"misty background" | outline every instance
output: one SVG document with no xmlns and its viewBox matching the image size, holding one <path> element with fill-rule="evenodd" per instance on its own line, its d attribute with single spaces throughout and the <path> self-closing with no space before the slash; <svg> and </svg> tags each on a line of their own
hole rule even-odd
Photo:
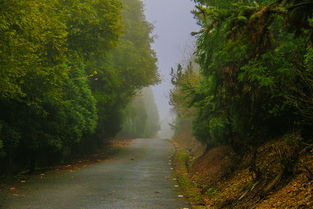
<svg viewBox="0 0 313 209">
<path fill-rule="evenodd" d="M 184 63 L 189 58 L 193 51 L 195 40 L 191 35 L 191 31 L 198 31 L 198 26 L 191 12 L 194 8 L 194 2 L 190 0 L 143 0 L 145 7 L 145 13 L 147 20 L 154 25 L 153 35 L 155 40 L 152 46 L 156 53 L 158 58 L 158 64 L 160 76 L 162 82 L 158 85 L 152 87 L 152 88 L 159 113 L 161 126 L 161 130 L 159 131 L 158 136 L 164 138 L 170 138 L 173 132 L 169 125 L 175 117 L 175 114 L 171 112 L 171 107 L 169 103 L 169 92 L 172 87 L 171 84 L 170 71 L 171 67 L 175 67 L 179 63 Z"/>
</svg>

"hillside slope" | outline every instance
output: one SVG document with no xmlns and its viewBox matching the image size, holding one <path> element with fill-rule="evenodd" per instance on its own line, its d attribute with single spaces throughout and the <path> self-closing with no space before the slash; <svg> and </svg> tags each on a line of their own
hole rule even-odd
<svg viewBox="0 0 313 209">
<path fill-rule="evenodd" d="M 313 151 L 312 147 L 301 148 L 295 144 L 286 141 L 286 137 L 282 137 L 271 141 L 261 146 L 257 149 L 255 161 L 256 168 L 251 168 L 252 152 L 246 152 L 244 156 L 239 156 L 228 146 L 220 146 L 209 150 L 195 160 L 187 149 L 191 148 L 183 145 L 181 136 L 177 136 L 173 141 L 177 149 L 175 161 L 176 174 L 179 182 L 186 195 L 194 204 L 194 208 L 257 208 L 261 209 L 270 208 L 313 208 Z M 256 174 L 253 170 L 258 170 Z"/>
</svg>

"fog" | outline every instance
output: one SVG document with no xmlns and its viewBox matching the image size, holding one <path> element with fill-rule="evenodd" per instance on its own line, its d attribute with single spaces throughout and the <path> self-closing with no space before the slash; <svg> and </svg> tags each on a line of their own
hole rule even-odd
<svg viewBox="0 0 313 209">
<path fill-rule="evenodd" d="M 156 37 L 152 48 L 157 52 L 159 71 L 162 82 L 159 85 L 152 87 L 154 94 L 160 117 L 161 129 L 158 135 L 163 138 L 170 138 L 172 134 L 169 124 L 172 122 L 175 117 L 174 113 L 171 112 L 171 107 L 169 103 L 169 92 L 172 87 L 170 81 L 170 71 L 171 67 L 175 67 L 178 63 L 184 63 L 191 53 L 194 46 L 194 38 L 190 35 L 192 31 L 197 31 L 198 27 L 191 12 L 194 8 L 194 2 L 190 0 L 143 0 L 145 7 L 145 13 L 147 20 L 155 26 L 153 35 Z"/>
</svg>

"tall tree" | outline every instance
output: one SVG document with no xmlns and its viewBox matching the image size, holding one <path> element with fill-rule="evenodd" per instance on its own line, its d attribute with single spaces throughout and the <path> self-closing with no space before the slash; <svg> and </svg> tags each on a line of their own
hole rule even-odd
<svg viewBox="0 0 313 209">
<path fill-rule="evenodd" d="M 196 51 L 197 59 L 201 69 L 202 80 L 196 86 L 189 86 L 185 84 L 184 94 L 191 97 L 190 104 L 198 110 L 198 115 L 194 122 L 194 133 L 198 139 L 212 146 L 221 143 L 231 144 L 238 152 L 243 147 L 256 146 L 270 138 L 294 130 L 301 130 L 304 136 L 311 135 L 306 131 L 312 125 L 310 117 L 312 109 L 310 108 L 312 91 L 311 74 L 310 70 L 312 41 L 312 1 L 277 1 L 273 0 L 245 1 L 230 1 L 196 0 L 198 4 L 194 13 L 202 29 L 193 34 L 197 36 L 197 47 Z"/>
</svg>

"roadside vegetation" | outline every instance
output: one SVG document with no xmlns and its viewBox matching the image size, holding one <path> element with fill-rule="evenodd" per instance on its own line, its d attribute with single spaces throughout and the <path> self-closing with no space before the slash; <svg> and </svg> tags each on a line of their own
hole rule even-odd
<svg viewBox="0 0 313 209">
<path fill-rule="evenodd" d="M 186 166 L 189 185 L 185 190 L 198 191 L 191 196 L 196 204 L 209 208 L 312 208 L 313 150 L 313 31 L 313 3 L 309 0 L 284 0 L 230 1 L 196 0 L 197 5 L 194 13 L 202 30 L 193 33 L 197 39 L 195 54 L 187 65 L 178 65 L 172 72 L 172 82 L 175 86 L 171 93 L 171 101 L 177 113 L 175 142 L 179 148 L 176 161 L 178 172 L 182 172 L 181 165 Z M 180 156 L 186 154 L 191 156 L 182 160 Z"/>
<path fill-rule="evenodd" d="M 156 64 L 156 56 L 150 45 L 153 40 L 151 36 L 152 26 L 145 19 L 143 12 L 143 6 L 141 0 L 83 0 L 79 1 L 71 0 L 51 0 L 47 1 L 35 0 L 5 0 L 0 2 L 0 158 L 0 174 L 8 174 L 27 169 L 31 172 L 38 166 L 51 165 L 84 154 L 92 152 L 100 146 L 104 140 L 115 136 L 121 129 L 126 109 L 135 96 L 142 88 L 155 84 L 159 81 Z"/>
<path fill-rule="evenodd" d="M 156 137 L 157 133 L 160 129 L 158 109 L 154 101 L 153 94 L 152 90 L 150 88 L 146 88 L 138 92 L 132 100 L 123 111 L 123 118 L 121 131 L 118 133 L 117 137 L 128 138 L 147 138 Z"/>
</svg>

